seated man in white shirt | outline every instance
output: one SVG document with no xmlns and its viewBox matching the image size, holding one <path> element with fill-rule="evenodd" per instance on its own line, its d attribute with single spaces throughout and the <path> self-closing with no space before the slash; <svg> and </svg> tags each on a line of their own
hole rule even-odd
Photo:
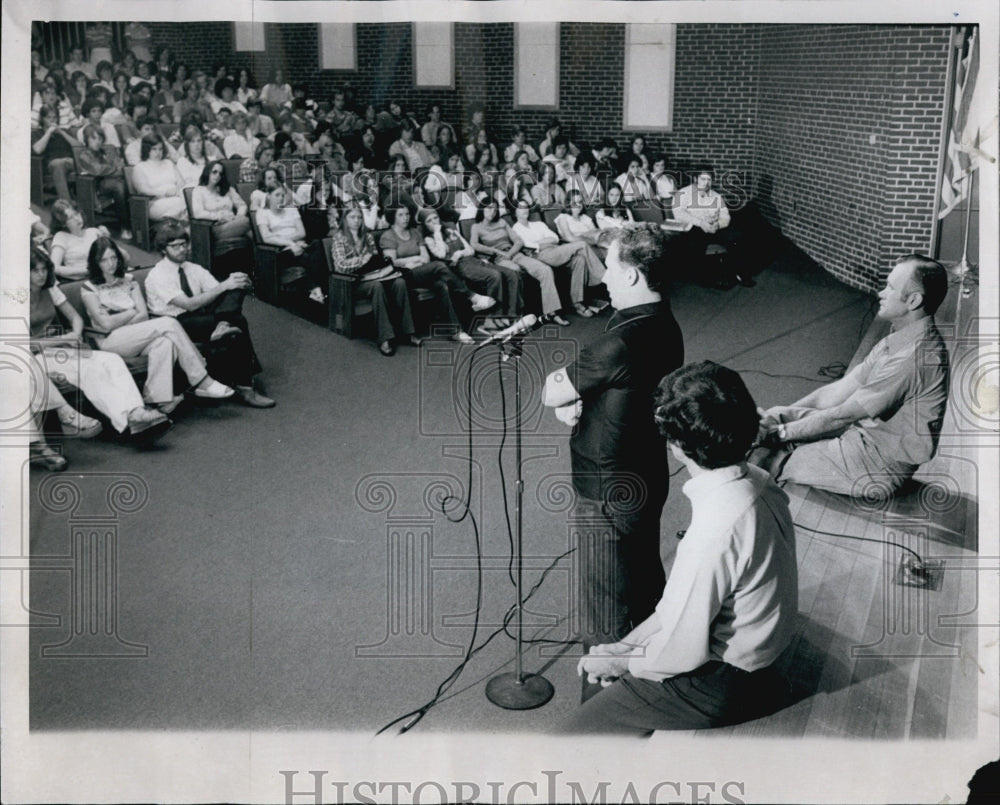
<svg viewBox="0 0 1000 805">
<path fill-rule="evenodd" d="M 797 612 L 797 571 L 794 529 L 786 496 L 765 472 L 743 460 L 757 434 L 759 419 L 753 400 L 738 373 L 707 361 L 678 368 L 662 380 L 656 393 L 654 417 L 674 457 L 683 464 L 691 476 L 682 489 L 692 504 L 692 521 L 677 549 L 675 561 L 656 611 L 619 642 L 594 646 L 579 662 L 577 672 L 605 688 L 587 700 L 560 729 L 570 733 L 602 732 L 645 736 L 655 730 L 712 728 L 760 717 L 787 704 L 788 685 L 772 667 L 792 638 Z"/>
<path fill-rule="evenodd" d="M 433 156 L 425 145 L 415 139 L 415 128 L 409 118 L 403 118 L 400 129 L 400 138 L 391 144 L 388 153 L 390 161 L 396 154 L 401 154 L 405 157 L 409 171 L 414 174 L 419 168 L 430 167 L 434 162 Z"/>
<path fill-rule="evenodd" d="M 236 390 L 236 396 L 249 406 L 256 408 L 269 408 L 275 405 L 274 401 L 255 390 L 252 380 L 261 368 L 250 337 L 248 324 L 242 313 L 243 298 L 251 283 L 246 273 L 234 272 L 220 282 L 204 268 L 187 260 L 190 244 L 188 231 L 181 223 L 167 220 L 159 229 L 156 236 L 156 246 L 164 256 L 150 271 L 146 278 L 145 291 L 150 314 L 176 317 L 192 340 L 201 345 L 210 375 Z"/>
<path fill-rule="evenodd" d="M 735 234 L 727 230 L 731 222 L 730 212 L 723 197 L 712 188 L 713 180 L 711 170 L 703 169 L 696 174 L 695 182 L 680 189 L 674 196 L 673 217 L 676 221 L 692 225 L 691 230 L 682 236 L 685 240 L 687 257 L 685 261 L 691 268 L 696 281 L 724 289 L 731 288 L 737 283 L 749 287 L 755 285 L 754 280 L 727 268 L 738 264 L 735 254 Z M 706 250 L 710 244 L 722 245 L 726 254 L 722 265 L 705 261 Z"/>
</svg>

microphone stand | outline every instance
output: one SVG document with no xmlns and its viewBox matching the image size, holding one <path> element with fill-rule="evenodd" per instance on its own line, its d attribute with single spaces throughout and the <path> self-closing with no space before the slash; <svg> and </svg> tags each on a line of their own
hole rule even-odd
<svg viewBox="0 0 1000 805">
<path fill-rule="evenodd" d="M 498 674 L 490 679 L 485 688 L 486 697 L 495 705 L 510 710 L 524 710 L 537 708 L 547 703 L 554 694 L 554 686 L 544 677 L 537 674 L 524 674 L 522 661 L 523 637 L 522 564 L 523 514 L 522 419 L 520 383 L 520 358 L 523 354 L 522 343 L 526 332 L 505 341 L 496 342 L 506 361 L 513 358 L 515 377 L 515 460 L 517 473 L 515 489 L 515 532 L 514 549 L 516 604 L 515 649 L 515 671 Z"/>
</svg>

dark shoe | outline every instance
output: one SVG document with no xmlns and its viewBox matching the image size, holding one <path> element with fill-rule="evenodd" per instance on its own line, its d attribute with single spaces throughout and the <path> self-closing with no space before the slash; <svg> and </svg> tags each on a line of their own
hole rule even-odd
<svg viewBox="0 0 1000 805">
<path fill-rule="evenodd" d="M 413 347 L 419 347 L 423 344 L 423 339 L 415 335 L 409 335 L 406 341 L 407 344 Z"/>
<path fill-rule="evenodd" d="M 737 283 L 744 287 L 756 287 L 756 282 L 751 277 L 739 274 L 735 274 L 735 279 Z"/>
<path fill-rule="evenodd" d="M 38 441 L 30 443 L 29 450 L 29 461 L 41 464 L 49 471 L 54 472 L 60 472 L 65 470 L 68 466 L 68 462 L 66 458 L 59 454 L 45 442 Z"/>
<path fill-rule="evenodd" d="M 253 388 L 249 386 L 238 386 L 235 390 L 237 394 L 247 406 L 258 408 L 272 408 L 276 404 L 274 400 L 258 392 Z"/>
<path fill-rule="evenodd" d="M 163 414 L 168 415 L 174 412 L 174 411 L 184 399 L 184 395 L 175 395 L 171 400 L 166 402 L 157 404 L 156 406 Z"/>
<path fill-rule="evenodd" d="M 719 279 L 711 283 L 711 287 L 720 290 L 728 290 L 733 288 L 737 283 L 735 278 L 730 277 L 730 278 Z"/>
<path fill-rule="evenodd" d="M 388 357 L 395 355 L 395 349 L 393 345 L 388 341 L 384 341 L 379 344 L 378 348 L 381 354 Z"/>
</svg>

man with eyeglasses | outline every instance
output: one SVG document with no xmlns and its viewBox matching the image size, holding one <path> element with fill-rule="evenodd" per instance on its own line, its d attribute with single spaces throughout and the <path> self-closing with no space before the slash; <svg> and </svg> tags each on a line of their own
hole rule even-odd
<svg viewBox="0 0 1000 805">
<path fill-rule="evenodd" d="M 269 408 L 275 405 L 274 401 L 254 389 L 252 377 L 262 371 L 249 334 L 249 326 L 241 311 L 243 298 L 252 283 L 244 272 L 234 272 L 220 282 L 204 268 L 187 260 L 190 244 L 187 229 L 178 222 L 169 221 L 162 225 L 156 236 L 156 246 L 164 256 L 149 272 L 145 286 L 149 310 L 154 314 L 176 317 L 194 342 L 208 345 L 203 349 L 211 376 L 232 387 L 245 404 L 257 408 Z"/>
</svg>

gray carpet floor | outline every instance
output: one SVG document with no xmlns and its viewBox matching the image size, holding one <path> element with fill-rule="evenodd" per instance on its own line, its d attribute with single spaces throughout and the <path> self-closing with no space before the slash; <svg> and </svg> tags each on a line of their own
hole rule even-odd
<svg viewBox="0 0 1000 805">
<path fill-rule="evenodd" d="M 25 609 L 31 611 L 30 718 L 32 729 L 333 729 L 369 732 L 427 702 L 458 663 L 471 637 L 477 609 L 477 538 L 482 557 L 478 644 L 497 631 L 515 596 L 508 574 L 509 538 L 500 477 L 503 464 L 509 517 L 515 516 L 512 434 L 502 452 L 501 381 L 513 415 L 513 369 L 486 349 L 472 364 L 474 432 L 470 517 L 453 523 L 462 508 L 442 495 L 465 495 L 469 471 L 465 402 L 471 350 L 439 339 L 383 359 L 368 339 L 349 341 L 288 312 L 250 299 L 245 309 L 264 368 L 263 385 L 279 403 L 274 410 L 184 403 L 173 428 L 155 448 L 143 452 L 105 439 L 64 444 L 72 468 L 61 478 L 81 491 L 76 512 L 52 512 L 55 476 L 27 470 L 33 570 Z M 607 316 L 544 329 L 529 337 L 521 371 L 525 427 L 524 588 L 545 577 L 525 608 L 525 636 L 558 642 L 525 645 L 524 670 L 545 675 L 555 687 L 554 700 L 534 711 L 507 711 L 492 705 L 484 695 L 485 681 L 513 668 L 514 642 L 502 631 L 472 657 L 455 683 L 416 728 L 421 731 L 544 730 L 578 706 L 580 685 L 574 671 L 580 648 L 566 643 L 573 615 L 567 516 L 568 431 L 536 402 L 542 378 L 603 328 Z M 685 286 L 675 289 L 673 305 L 685 336 L 688 361 L 711 358 L 741 371 L 760 406 L 791 401 L 822 382 L 821 367 L 850 361 L 871 319 L 873 298 L 841 285 L 793 250 L 758 277 L 758 287 L 721 291 Z M 107 506 L 109 487 L 121 478 L 137 479 L 149 497 L 119 514 L 108 530 L 117 533 L 116 585 L 103 581 L 117 607 L 113 633 L 96 657 L 69 638 L 80 609 L 68 568 L 75 530 L 91 528 L 85 517 Z M 690 513 L 675 477 L 662 521 L 665 562 Z"/>
</svg>

